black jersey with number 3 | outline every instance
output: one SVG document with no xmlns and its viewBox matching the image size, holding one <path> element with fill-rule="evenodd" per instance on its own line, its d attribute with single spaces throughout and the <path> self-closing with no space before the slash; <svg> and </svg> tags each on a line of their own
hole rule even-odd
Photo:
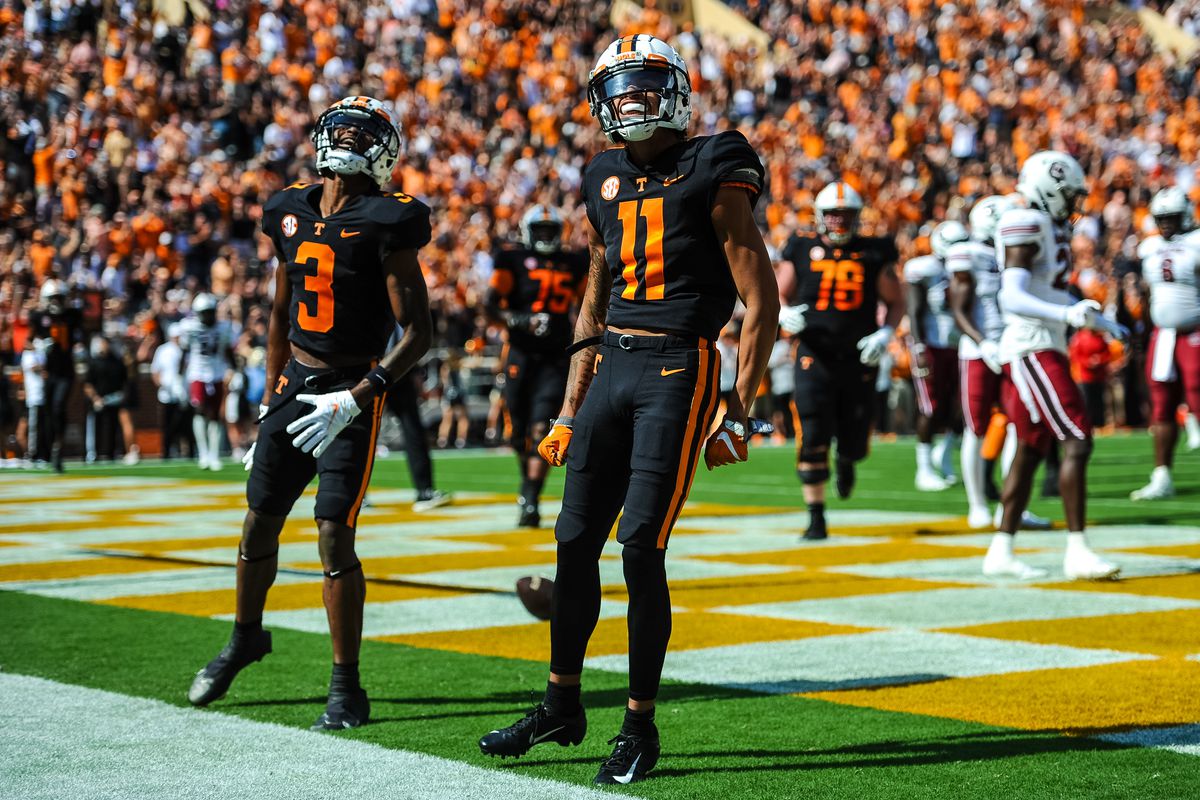
<svg viewBox="0 0 1200 800">
<path fill-rule="evenodd" d="M 854 236 L 845 246 L 837 246 L 822 237 L 793 235 L 784 246 L 782 258 L 794 265 L 796 281 L 790 305 L 808 305 L 805 315 L 806 327 L 799 337 L 811 347 L 823 351 L 854 351 L 858 340 L 878 329 L 878 279 L 881 272 L 898 259 L 898 252 L 893 238 Z"/>
<path fill-rule="evenodd" d="M 588 260 L 586 253 L 578 251 L 558 251 L 546 254 L 523 247 L 501 248 L 495 254 L 491 287 L 501 308 L 514 312 L 537 314 L 544 313 L 550 316 L 549 332 L 541 338 L 525 330 L 515 329 L 510 332 L 510 342 L 527 350 L 551 351 L 561 354 L 571 342 L 573 332 L 570 314 L 582 293 L 587 276 Z"/>
<path fill-rule="evenodd" d="M 292 288 L 289 340 L 305 350 L 318 354 L 348 354 L 369 356 L 382 354 L 395 325 L 382 266 L 390 252 L 420 248 L 431 240 L 430 211 L 423 203 L 405 194 L 374 194 L 357 196 L 333 216 L 323 217 L 320 213 L 321 184 L 298 184 L 274 194 L 264 206 L 262 228 L 275 244 L 276 252 Z"/>
<path fill-rule="evenodd" d="M 761 162 L 745 138 L 734 130 L 712 136 L 691 138 L 669 148 L 645 168 L 636 165 L 623 147 L 600 152 L 588 165 L 584 173 L 583 194 L 589 220 L 604 241 L 608 266 L 613 279 L 606 324 L 614 327 L 670 331 L 714 339 L 731 316 L 737 296 L 730 269 L 710 217 L 718 190 L 725 185 L 747 189 L 754 203 L 763 187 L 764 171 Z"/>
</svg>

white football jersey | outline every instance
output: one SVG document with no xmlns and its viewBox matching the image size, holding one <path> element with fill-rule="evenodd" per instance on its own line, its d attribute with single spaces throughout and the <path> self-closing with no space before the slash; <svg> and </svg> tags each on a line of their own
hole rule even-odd
<svg viewBox="0 0 1200 800">
<path fill-rule="evenodd" d="M 1001 271 L 1005 268 L 1005 248 L 1020 245 L 1036 244 L 1037 250 L 1030 268 L 1031 278 L 1028 288 L 1029 293 L 1043 301 L 1065 306 L 1074 305 L 1074 300 L 1066 291 L 1072 268 L 1071 229 L 1068 224 L 1054 222 L 1048 214 L 1031 208 L 1016 208 L 1004 212 L 998 223 L 995 241 L 996 259 Z M 1000 342 L 1001 359 L 1006 363 L 1032 352 L 1043 350 L 1054 350 L 1067 353 L 1066 323 L 1015 314 L 1005 311 L 1003 315 L 1005 326 Z"/>
<path fill-rule="evenodd" d="M 919 322 L 924 341 L 927 346 L 941 348 L 953 348 L 958 346 L 959 333 L 949 303 L 950 276 L 943 261 L 932 254 L 911 259 L 905 263 L 903 270 L 904 279 L 907 283 L 918 286 L 925 292 L 927 306 L 923 317 Z"/>
<path fill-rule="evenodd" d="M 229 323 L 218 323 L 212 327 L 204 326 L 197 318 L 189 318 L 183 322 L 184 329 L 182 340 L 183 349 L 187 355 L 186 380 L 192 382 L 216 383 L 222 381 L 227 371 L 231 366 L 226 355 L 233 340 L 233 333 Z"/>
<path fill-rule="evenodd" d="M 994 247 L 986 243 L 974 241 L 954 243 L 949 249 L 946 262 L 947 270 L 952 274 L 959 272 L 970 272 L 974 282 L 974 301 L 972 311 L 972 319 L 977 329 L 988 339 L 998 342 L 1004 330 L 1004 322 L 999 303 L 1000 275 Z M 962 359 L 977 359 L 981 357 L 977 343 L 968 336 L 962 335 L 959 341 L 959 354 Z"/>
<path fill-rule="evenodd" d="M 1200 325 L 1200 282 L 1196 273 L 1200 267 L 1200 237 L 1189 234 L 1165 241 L 1158 237 L 1160 244 L 1147 256 L 1143 256 L 1142 267 L 1143 277 L 1150 289 L 1150 316 L 1155 326 L 1162 328 L 1192 328 Z M 1139 255 L 1143 251 L 1139 245 Z"/>
</svg>

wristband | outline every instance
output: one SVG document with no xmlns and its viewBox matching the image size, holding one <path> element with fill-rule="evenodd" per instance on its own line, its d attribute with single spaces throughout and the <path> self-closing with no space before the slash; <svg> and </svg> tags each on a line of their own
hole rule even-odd
<svg viewBox="0 0 1200 800">
<path fill-rule="evenodd" d="M 365 379 L 370 383 L 373 390 L 376 395 L 381 395 L 387 390 L 391 383 L 391 377 L 387 370 L 380 365 L 377 365 L 366 374 Z"/>
<path fill-rule="evenodd" d="M 559 417 L 551 421 L 551 427 L 559 425 L 569 428 L 573 428 L 574 417 L 567 417 Z"/>
</svg>

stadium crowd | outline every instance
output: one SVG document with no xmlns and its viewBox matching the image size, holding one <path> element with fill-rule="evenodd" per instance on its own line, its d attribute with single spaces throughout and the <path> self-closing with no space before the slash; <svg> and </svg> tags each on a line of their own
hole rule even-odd
<svg viewBox="0 0 1200 800">
<path fill-rule="evenodd" d="M 583 246 L 577 205 L 583 165 L 604 143 L 589 117 L 584 84 L 600 47 L 617 34 L 645 31 L 672 41 L 692 67 L 695 135 L 736 127 L 752 142 L 769 170 L 769 195 L 758 209 L 774 257 L 792 232 L 812 226 L 812 198 L 829 180 L 844 179 L 864 195 L 864 230 L 896 235 L 902 260 L 927 251 L 931 222 L 964 218 L 976 198 L 1011 191 L 1020 163 L 1037 149 L 1056 148 L 1075 155 L 1089 175 L 1091 192 L 1076 228 L 1074 285 L 1135 332 L 1126 350 L 1079 345 L 1079 380 L 1103 384 L 1108 425 L 1144 425 L 1146 312 L 1137 285 L 1136 244 L 1154 229 L 1147 208 L 1154 191 L 1175 184 L 1200 200 L 1200 89 L 1194 81 L 1195 63 L 1158 50 L 1131 15 L 1093 16 L 1083 0 L 1016 3 L 924 0 L 730 2 L 770 37 L 765 50 L 676 25 L 651 2 L 614 32 L 607 4 L 544 0 L 239 0 L 186 4 L 183 22 L 172 25 L 147 2 L 0 0 L 0 362 L 18 367 L 50 281 L 82 320 L 72 344 L 79 365 L 106 358 L 102 335 L 135 376 L 189 311 L 198 292 L 211 293 L 234 332 L 240 399 L 226 421 L 242 419 L 258 401 L 273 266 L 270 242 L 258 233 L 261 206 L 274 190 L 315 177 L 309 133 L 317 113 L 342 96 L 365 93 L 394 104 L 407 143 L 394 182 L 434 208 L 433 243 L 421 251 L 436 325 L 438 358 L 465 353 L 464 365 L 483 364 L 503 335 L 482 313 L 495 245 L 514 236 L 523 209 L 538 202 L 562 209 L 570 245 Z M 0 423 L 8 439 L 25 410 L 19 370 L 0 387 Z M 1192 3 L 1166 8 L 1185 29 L 1196 15 Z M 902 386 L 906 359 L 897 340 L 892 377 Z M 163 405 L 185 402 L 160 386 Z M 434 365 L 426 384 L 436 392 L 439 367 Z"/>
</svg>

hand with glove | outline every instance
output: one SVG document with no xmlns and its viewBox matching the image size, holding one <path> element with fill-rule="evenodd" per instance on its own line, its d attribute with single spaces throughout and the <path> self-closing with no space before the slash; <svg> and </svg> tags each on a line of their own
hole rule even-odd
<svg viewBox="0 0 1200 800">
<path fill-rule="evenodd" d="M 804 316 L 808 309 L 807 303 L 796 306 L 783 306 L 780 311 L 779 316 L 779 325 L 785 331 L 791 334 L 798 334 L 804 331 L 807 325 L 806 320 Z"/>
<path fill-rule="evenodd" d="M 928 377 L 930 370 L 929 359 L 926 346 L 920 342 L 914 342 L 909 348 L 911 359 L 911 373 L 914 378 L 924 378 Z"/>
<path fill-rule="evenodd" d="M 326 450 L 338 435 L 361 411 L 349 389 L 319 395 L 311 394 L 300 394 L 295 397 L 300 402 L 311 404 L 315 407 L 313 411 L 289 424 L 285 431 L 290 434 L 298 434 L 293 440 L 293 445 L 305 453 L 312 452 L 314 456 L 319 458 Z"/>
<path fill-rule="evenodd" d="M 856 345 L 860 352 L 860 362 L 868 366 L 877 366 L 885 352 L 894 335 L 894 329 L 890 326 L 885 325 L 874 333 L 860 339 Z"/>
<path fill-rule="evenodd" d="M 549 334 L 551 319 L 550 314 L 542 312 L 538 313 L 519 312 L 508 315 L 508 328 L 526 332 L 540 338 Z"/>
<path fill-rule="evenodd" d="M 989 339 L 985 339 L 979 343 L 978 347 L 980 352 L 980 357 L 988 368 L 996 374 L 1002 374 L 1002 368 L 998 343 Z"/>
<path fill-rule="evenodd" d="M 743 423 L 730 419 L 727 415 L 718 429 L 711 434 L 706 442 L 704 455 L 706 467 L 710 471 L 715 467 L 747 461 L 748 456 L 746 427 Z"/>
<path fill-rule="evenodd" d="M 1064 309 L 1064 320 L 1068 326 L 1078 329 L 1089 328 L 1093 329 L 1099 327 L 1098 322 L 1101 318 L 1099 312 L 1101 307 L 1099 303 L 1093 300 L 1082 300 Z"/>
<path fill-rule="evenodd" d="M 553 423 L 550 431 L 538 446 L 538 454 L 552 466 L 562 466 L 565 462 L 566 454 L 573 432 L 573 417 L 558 417 Z"/>
<path fill-rule="evenodd" d="M 248 472 L 252 470 L 257 441 L 254 442 L 246 452 L 242 459 L 244 470 Z M 261 422 L 268 412 L 269 406 L 265 404 L 260 404 L 258 416 L 256 422 Z"/>
</svg>

